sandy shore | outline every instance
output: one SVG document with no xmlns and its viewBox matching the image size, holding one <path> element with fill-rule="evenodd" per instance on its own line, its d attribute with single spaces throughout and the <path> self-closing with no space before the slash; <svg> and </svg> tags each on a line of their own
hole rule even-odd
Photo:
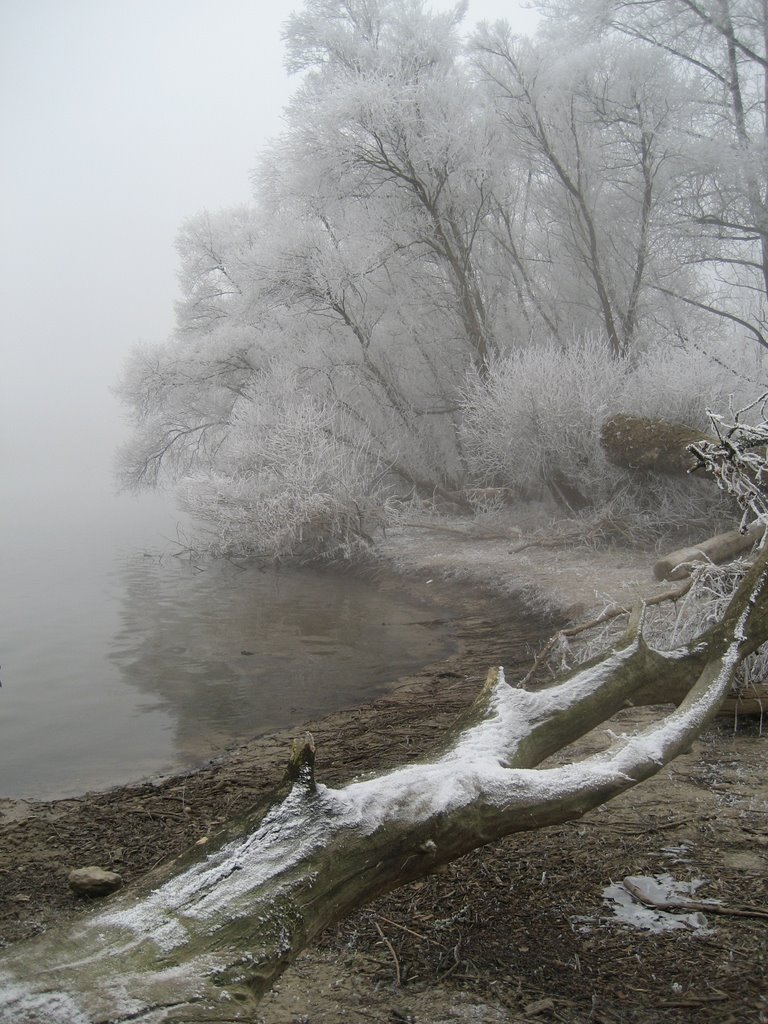
<svg viewBox="0 0 768 1024">
<path fill-rule="evenodd" d="M 379 544 L 380 557 L 398 573 L 428 575 L 438 582 L 458 582 L 489 594 L 519 600 L 532 612 L 551 615 L 563 619 L 573 619 L 613 601 L 630 607 L 641 597 L 649 597 L 669 587 L 653 578 L 653 565 L 657 557 L 653 552 L 624 549 L 598 550 L 593 548 L 559 545 L 556 530 L 549 536 L 545 545 L 534 542 L 514 521 L 485 527 L 459 520 L 452 524 L 436 521 L 391 531 Z"/>
</svg>

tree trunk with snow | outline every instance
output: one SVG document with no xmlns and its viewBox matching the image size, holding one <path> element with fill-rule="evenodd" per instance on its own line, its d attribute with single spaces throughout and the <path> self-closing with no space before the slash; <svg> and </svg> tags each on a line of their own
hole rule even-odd
<svg viewBox="0 0 768 1024">
<path fill-rule="evenodd" d="M 624 645 L 536 693 L 508 686 L 500 669 L 491 671 L 477 701 L 432 759 L 331 790 L 315 781 L 312 737 L 294 751 L 283 790 L 267 809 L 256 810 L 235 823 L 211 850 L 207 845 L 177 860 L 90 913 L 0 956 L 0 1020 L 5 1024 L 90 1024 L 109 1021 L 174 1022 L 251 1020 L 258 1001 L 302 948 L 323 929 L 378 895 L 427 874 L 468 851 L 513 833 L 573 820 L 653 774 L 685 748 L 716 713 L 728 691 L 736 667 L 768 634 L 768 551 L 763 550 L 749 572 L 720 623 L 683 648 L 663 655 L 644 644 L 639 616 Z M 608 750 L 578 762 L 542 770 L 535 766 L 628 704 L 674 702 L 680 706 L 643 734 L 617 738 Z"/>
</svg>

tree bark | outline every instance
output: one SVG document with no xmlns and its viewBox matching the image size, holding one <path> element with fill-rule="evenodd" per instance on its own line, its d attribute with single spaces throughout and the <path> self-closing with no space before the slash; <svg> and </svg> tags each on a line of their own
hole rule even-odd
<svg viewBox="0 0 768 1024">
<path fill-rule="evenodd" d="M 316 783 L 312 738 L 294 750 L 284 787 L 268 807 L 255 810 L 231 826 L 214 845 L 181 857 L 91 913 L 5 953 L 0 957 L 0 1020 L 5 1024 L 80 1024 L 186 1022 L 252 1020 L 256 1004 L 300 950 L 322 930 L 376 896 L 426 874 L 466 852 L 511 833 L 540 828 L 577 818 L 651 775 L 685 748 L 718 711 L 741 659 L 758 647 L 768 632 L 768 553 L 762 550 L 720 622 L 683 649 L 665 655 L 649 649 L 642 639 L 641 617 L 624 645 L 535 693 L 506 685 L 501 668 L 492 670 L 478 700 L 429 762 L 414 764 L 334 790 Z M 681 705 L 644 733 L 617 738 L 608 750 L 579 762 L 542 770 L 537 765 L 629 703 L 656 703 L 661 699 Z"/>
</svg>

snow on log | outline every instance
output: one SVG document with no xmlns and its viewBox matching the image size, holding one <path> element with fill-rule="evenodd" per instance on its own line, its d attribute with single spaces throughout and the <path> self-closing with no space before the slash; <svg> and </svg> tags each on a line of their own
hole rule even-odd
<svg viewBox="0 0 768 1024">
<path fill-rule="evenodd" d="M 767 634 L 766 584 L 768 556 L 762 551 L 719 623 L 686 647 L 663 655 L 646 647 L 639 628 L 617 649 L 535 693 L 507 685 L 502 669 L 492 670 L 478 699 L 432 759 L 334 789 L 315 780 L 315 749 L 310 737 L 293 752 L 283 792 L 265 809 L 255 810 L 232 825 L 209 852 L 190 853 L 149 876 L 143 883 L 110 898 L 104 906 L 38 938 L 5 951 L 0 958 L 0 1021 L 4 1024 L 106 1024 L 253 1020 L 256 1004 L 298 952 L 323 929 L 376 896 L 423 875 L 473 849 L 509 834 L 574 820 L 652 774 L 687 746 L 718 710 L 738 664 Z M 616 737 L 609 750 L 581 761 L 543 770 L 536 765 L 629 703 L 658 700 L 663 689 L 680 705 L 657 725 L 637 735 Z"/>
</svg>

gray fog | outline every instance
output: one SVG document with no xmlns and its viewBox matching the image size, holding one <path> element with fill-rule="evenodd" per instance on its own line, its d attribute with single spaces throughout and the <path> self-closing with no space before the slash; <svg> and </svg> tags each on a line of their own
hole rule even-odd
<svg viewBox="0 0 768 1024">
<path fill-rule="evenodd" d="M 282 68 L 281 24 L 297 4 L 249 0 L 15 0 L 2 0 L 0 7 L 0 289 L 2 365 L 0 384 L 0 437 L 5 511 L 19 489 L 47 506 L 46 516 L 78 496 L 88 503 L 112 494 L 112 454 L 125 429 L 118 404 L 110 392 L 127 352 L 138 342 L 162 340 L 172 329 L 176 281 L 175 233 L 183 220 L 204 208 L 214 210 L 249 199 L 249 173 L 263 144 L 281 129 L 281 111 L 293 87 Z M 522 30 L 531 26 L 533 14 L 517 15 L 518 4 L 488 0 L 472 3 L 466 22 L 516 16 Z M 436 8 L 454 6 L 441 0 Z"/>
<path fill-rule="evenodd" d="M 3 0 L 0 37 L 1 261 L 3 368 L 1 387 L 2 459 L 7 488 L 39 491 L 41 499 L 62 506 L 77 493 L 89 500 L 111 492 L 111 457 L 123 430 L 120 410 L 110 391 L 126 354 L 136 342 L 162 339 L 172 328 L 176 287 L 174 237 L 182 219 L 204 207 L 215 208 L 244 201 L 248 194 L 248 175 L 260 143 L 280 129 L 280 110 L 291 88 L 281 66 L 280 6 L 206 0 L 135 0 L 130 4 L 101 0 Z"/>
</svg>

